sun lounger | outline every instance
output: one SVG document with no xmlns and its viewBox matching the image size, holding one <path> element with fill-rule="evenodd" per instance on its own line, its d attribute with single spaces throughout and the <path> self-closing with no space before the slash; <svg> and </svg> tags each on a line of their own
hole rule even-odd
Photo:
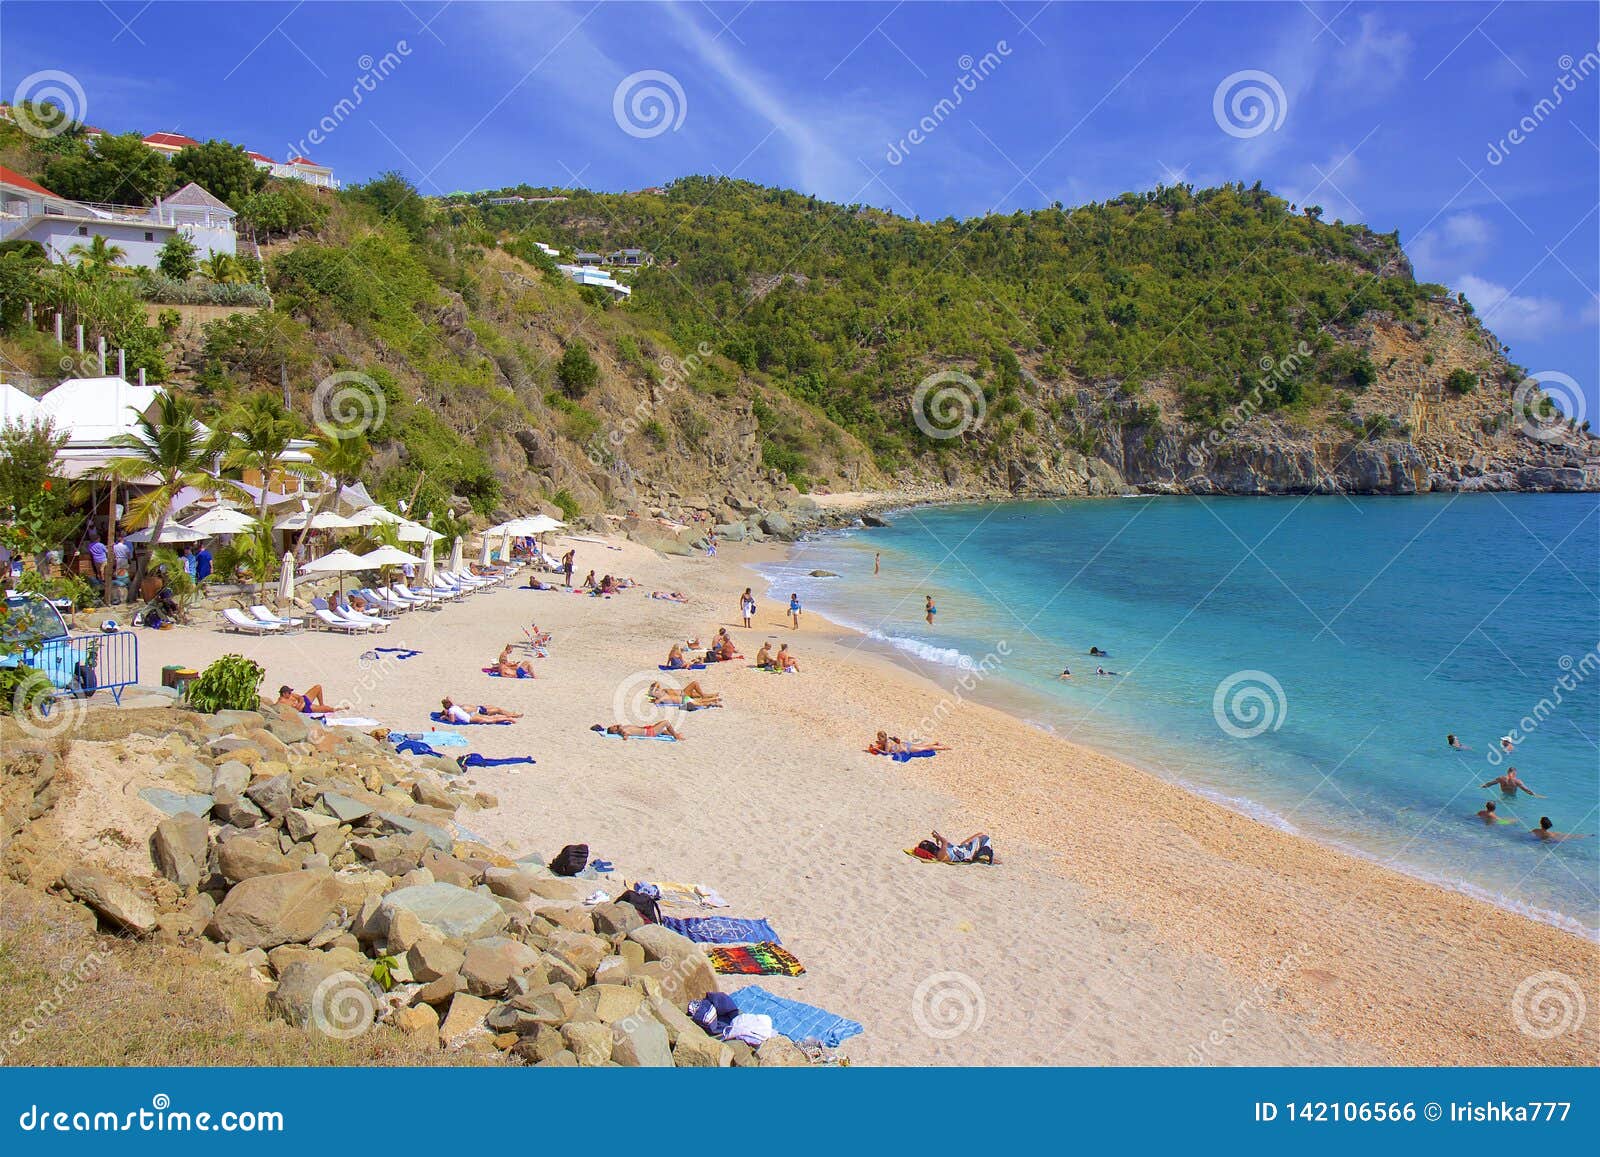
<svg viewBox="0 0 1600 1157">
<path fill-rule="evenodd" d="M 428 605 L 436 600 L 416 595 L 395 584 L 384 589 L 384 593 L 397 604 L 409 610 Z"/>
<path fill-rule="evenodd" d="M 334 613 L 346 621 L 377 631 L 387 630 L 390 625 L 389 620 L 359 612 L 352 609 L 347 608 Z"/>
<path fill-rule="evenodd" d="M 223 616 L 228 627 L 238 632 L 259 635 L 279 633 L 283 628 L 275 624 L 271 624 L 254 619 L 235 608 L 223 608 Z"/>
<path fill-rule="evenodd" d="M 404 604 L 391 596 L 384 595 L 370 588 L 363 588 L 355 593 L 374 606 L 388 613 L 395 614 L 411 609 L 409 604 Z"/>
<path fill-rule="evenodd" d="M 389 588 L 392 593 L 403 599 L 408 599 L 413 602 L 425 605 L 443 601 L 443 596 L 413 589 L 406 585 L 397 583 Z"/>
<path fill-rule="evenodd" d="M 278 616 L 263 605 L 253 605 L 249 608 L 249 612 L 257 621 L 281 628 L 296 628 L 304 625 L 304 620 L 300 618 L 287 618 Z"/>
<path fill-rule="evenodd" d="M 366 633 L 372 628 L 339 617 L 324 608 L 315 608 L 313 613 L 329 629 L 349 634 Z"/>
</svg>

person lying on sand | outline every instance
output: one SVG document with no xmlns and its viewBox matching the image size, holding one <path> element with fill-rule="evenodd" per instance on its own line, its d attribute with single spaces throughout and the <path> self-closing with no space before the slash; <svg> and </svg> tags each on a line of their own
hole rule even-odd
<svg viewBox="0 0 1600 1157">
<path fill-rule="evenodd" d="M 492 705 L 481 705 L 476 712 L 470 712 L 455 704 L 451 698 L 447 697 L 442 699 L 441 714 L 450 722 L 458 724 L 481 723 L 497 723 L 521 718 L 522 714 Z"/>
<path fill-rule="evenodd" d="M 530 661 L 525 660 L 518 662 L 511 657 L 512 643 L 507 643 L 496 661 L 496 668 L 500 677 L 515 678 L 523 677 L 536 678 Z"/>
<path fill-rule="evenodd" d="M 1531 829 L 1531 834 L 1542 841 L 1551 842 L 1561 842 L 1578 839 L 1589 838 L 1589 834 L 1564 833 L 1553 830 L 1552 821 L 1547 817 L 1541 817 L 1538 828 Z"/>
<path fill-rule="evenodd" d="M 680 689 L 675 689 L 658 682 L 653 682 L 648 689 L 648 695 L 652 702 L 664 704 L 684 706 L 710 706 L 721 705 L 721 697 L 719 693 L 707 693 L 697 679 L 693 680 Z"/>
<path fill-rule="evenodd" d="M 991 864 L 995 862 L 990 838 L 984 833 L 977 833 L 958 844 L 952 843 L 935 830 L 931 835 L 937 847 L 936 857 L 940 862 L 953 863 L 976 863 L 985 862 Z"/>
<path fill-rule="evenodd" d="M 1447 735 L 1447 745 L 1453 749 L 1461 751 L 1469 751 L 1471 749 L 1464 746 L 1459 740 L 1456 735 L 1452 733 Z"/>
<path fill-rule="evenodd" d="M 782 671 L 799 673 L 800 669 L 797 660 L 788 650 L 788 644 L 782 644 L 773 660 L 777 668 Z"/>
<path fill-rule="evenodd" d="M 608 726 L 598 724 L 592 725 L 591 730 L 608 735 L 616 735 L 625 740 L 632 738 L 657 738 L 663 736 L 668 736 L 675 740 L 682 741 L 684 737 L 664 720 L 646 725 L 635 725 L 615 724 Z"/>
<path fill-rule="evenodd" d="M 1519 777 L 1515 767 L 1509 767 L 1507 772 L 1480 785 L 1480 788 L 1498 784 L 1504 796 L 1513 798 L 1518 794 L 1519 790 L 1535 798 L 1544 798 L 1526 785 Z"/>
<path fill-rule="evenodd" d="M 650 597 L 655 599 L 680 603 L 687 603 L 687 596 L 680 592 L 652 591 Z"/>
<path fill-rule="evenodd" d="M 890 736 L 881 729 L 876 735 L 874 743 L 867 749 L 874 754 L 917 754 L 922 752 L 949 750 L 946 746 L 939 744 L 912 744 L 896 736 Z"/>
<path fill-rule="evenodd" d="M 324 714 L 335 711 L 349 709 L 350 704 L 329 705 L 324 700 L 324 690 L 320 684 L 310 686 L 304 694 L 297 694 L 288 684 L 280 687 L 277 704 L 292 707 L 295 711 L 305 714 Z"/>
<path fill-rule="evenodd" d="M 1515 822 L 1515 817 L 1505 818 L 1498 815 L 1495 802 L 1489 800 L 1475 816 L 1487 825 L 1492 825 Z"/>
</svg>

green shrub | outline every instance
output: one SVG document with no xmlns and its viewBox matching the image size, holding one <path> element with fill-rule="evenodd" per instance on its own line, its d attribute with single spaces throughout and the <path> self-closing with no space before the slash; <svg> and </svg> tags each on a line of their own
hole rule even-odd
<svg viewBox="0 0 1600 1157">
<path fill-rule="evenodd" d="M 265 671 L 260 665 L 242 655 L 226 654 L 213 662 L 189 685 L 186 696 L 189 705 L 201 712 L 212 713 L 224 710 L 256 710 L 260 708 L 259 687 Z"/>
<path fill-rule="evenodd" d="M 1458 368 L 1451 371 L 1444 381 L 1445 388 L 1454 394 L 1463 396 L 1472 393 L 1477 387 L 1477 377 L 1469 371 L 1463 368 Z"/>
</svg>

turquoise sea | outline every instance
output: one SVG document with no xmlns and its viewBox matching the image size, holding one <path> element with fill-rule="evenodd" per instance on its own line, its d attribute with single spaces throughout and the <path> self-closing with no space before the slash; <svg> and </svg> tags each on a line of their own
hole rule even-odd
<svg viewBox="0 0 1600 1157">
<path fill-rule="evenodd" d="M 975 664 L 987 672 L 969 695 L 1068 738 L 1099 748 L 1260 819 L 1593 937 L 1600 936 L 1600 838 L 1547 845 L 1527 833 L 1546 814 L 1558 831 L 1600 831 L 1600 503 L 1595 495 L 1444 495 L 1403 498 L 1128 498 L 917 508 L 890 514 L 891 527 L 827 533 L 799 544 L 788 560 L 768 567 L 769 599 L 798 592 L 807 607 L 867 634 L 864 642 L 951 688 Z M 1499 803 L 1517 823 L 1487 828 L 1473 815 L 1500 791 L 1479 786 L 1510 764 L 1542 798 Z M 925 595 L 939 608 L 934 627 L 923 621 Z M 1510 733 L 1516 750 L 1505 759 L 1497 741 Z M 1454 732 L 1469 751 L 1450 750 L 1446 734 Z"/>
</svg>

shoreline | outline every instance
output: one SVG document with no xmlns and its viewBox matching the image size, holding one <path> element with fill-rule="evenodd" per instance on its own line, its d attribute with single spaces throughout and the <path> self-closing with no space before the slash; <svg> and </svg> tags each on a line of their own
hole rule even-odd
<svg viewBox="0 0 1600 1157">
<path fill-rule="evenodd" d="M 1596 1001 L 1600 952 L 1573 935 L 1265 826 L 1127 764 L 1055 737 L 970 699 L 948 715 L 937 737 L 953 749 L 937 758 L 895 764 L 860 750 L 878 727 L 903 728 L 932 713 L 946 693 L 812 613 L 795 633 L 768 599 L 748 633 L 734 615 L 738 591 L 753 584 L 749 565 L 782 556 L 789 544 L 726 544 L 719 558 L 661 556 L 637 544 L 578 542 L 581 568 L 633 575 L 643 587 L 606 600 L 503 589 L 399 620 L 382 643 L 422 649 L 410 663 L 364 664 L 371 641 L 319 633 L 245 640 L 203 627 L 140 635 L 147 668 L 245 650 L 268 669 L 263 685 L 323 683 L 329 696 L 400 729 L 423 730 L 441 692 L 528 712 L 519 726 L 467 728 L 474 749 L 489 755 L 534 754 L 537 767 L 475 771 L 470 786 L 494 793 L 501 806 L 473 817 L 485 836 L 518 855 L 581 840 L 618 864 L 618 886 L 640 879 L 685 880 L 718 888 L 735 916 L 768 917 L 808 970 L 801 978 L 760 978 L 767 988 L 865 1023 L 844 1051 L 858 1064 L 1585 1064 L 1596 1054 L 1592 1023 L 1546 1041 L 1519 1032 L 1512 1001 L 1524 978 L 1561 971 Z M 671 643 L 725 625 L 748 656 L 764 637 L 792 643 L 803 674 L 773 677 L 736 663 L 696 673 L 729 707 L 684 717 L 685 743 L 602 743 L 587 725 L 627 713 Z M 902 853 L 933 826 L 957 838 L 981 829 L 994 836 L 1002 865 L 993 869 L 922 865 Z M 532 618 L 556 638 L 534 681 L 489 680 L 476 669 Z M 648 599 L 650 589 L 686 591 L 688 605 Z"/>
</svg>

